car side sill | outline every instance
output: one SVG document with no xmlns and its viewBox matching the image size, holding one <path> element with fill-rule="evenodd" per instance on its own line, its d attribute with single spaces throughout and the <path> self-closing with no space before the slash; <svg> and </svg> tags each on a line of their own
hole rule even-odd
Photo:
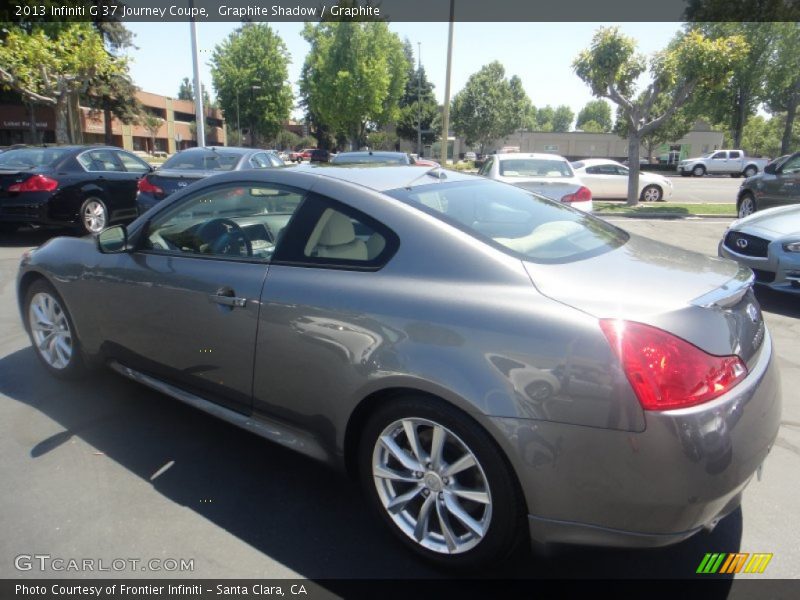
<svg viewBox="0 0 800 600">
<path fill-rule="evenodd" d="M 337 464 L 330 453 L 311 435 L 278 422 L 262 417 L 255 417 L 242 414 L 205 399 L 180 388 L 112 360 L 108 365 L 116 372 L 134 381 L 244 429 L 264 438 L 315 459 L 330 464 Z"/>
</svg>

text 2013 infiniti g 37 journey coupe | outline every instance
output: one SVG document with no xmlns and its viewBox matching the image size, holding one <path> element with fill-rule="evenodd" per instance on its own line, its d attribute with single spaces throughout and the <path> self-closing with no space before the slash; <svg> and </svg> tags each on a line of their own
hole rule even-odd
<svg viewBox="0 0 800 600">
<path fill-rule="evenodd" d="M 781 399 L 771 340 L 752 292 L 750 270 L 637 237 L 582 212 L 502 182 L 421 167 L 336 168 L 311 166 L 288 170 L 248 171 L 218 175 L 181 191 L 125 228 L 113 226 L 94 238 L 57 238 L 24 256 L 17 284 L 22 315 L 40 361 L 53 375 L 70 377 L 99 361 L 145 385 L 357 475 L 376 512 L 401 541 L 422 556 L 446 566 L 478 565 L 504 557 L 527 534 L 537 541 L 645 547 L 674 543 L 712 525 L 739 505 L 741 493 L 770 450 L 778 429 Z"/>
</svg>

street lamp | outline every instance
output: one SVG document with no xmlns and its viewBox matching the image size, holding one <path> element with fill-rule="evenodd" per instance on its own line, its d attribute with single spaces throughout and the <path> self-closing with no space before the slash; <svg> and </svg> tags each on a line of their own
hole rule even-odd
<svg viewBox="0 0 800 600">
<path fill-rule="evenodd" d="M 418 87 L 417 110 L 417 118 L 418 116 L 417 127 L 418 132 L 417 141 L 417 156 L 422 156 L 421 147 L 422 149 L 421 115 L 421 42 L 418 42 Z"/>
</svg>

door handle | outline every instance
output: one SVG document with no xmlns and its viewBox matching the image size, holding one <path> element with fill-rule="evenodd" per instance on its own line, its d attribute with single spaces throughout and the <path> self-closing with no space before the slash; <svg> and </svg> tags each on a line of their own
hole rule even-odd
<svg viewBox="0 0 800 600">
<path fill-rule="evenodd" d="M 247 302 L 246 298 L 238 297 L 235 296 L 234 290 L 228 287 L 224 287 L 217 290 L 216 293 L 209 295 L 210 301 L 224 306 L 235 307 L 245 307 Z"/>
</svg>

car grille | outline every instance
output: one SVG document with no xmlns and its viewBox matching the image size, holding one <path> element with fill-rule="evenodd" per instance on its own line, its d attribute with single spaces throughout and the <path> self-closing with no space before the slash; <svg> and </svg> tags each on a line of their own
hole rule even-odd
<svg viewBox="0 0 800 600">
<path fill-rule="evenodd" d="M 774 282 L 776 276 L 777 275 L 773 272 L 757 269 L 752 269 L 755 276 L 755 280 L 760 283 L 770 283 Z"/>
<path fill-rule="evenodd" d="M 767 257 L 769 241 L 759 237 L 735 231 L 731 231 L 726 236 L 724 243 L 725 247 L 734 252 L 741 255 L 756 257 Z"/>
</svg>

